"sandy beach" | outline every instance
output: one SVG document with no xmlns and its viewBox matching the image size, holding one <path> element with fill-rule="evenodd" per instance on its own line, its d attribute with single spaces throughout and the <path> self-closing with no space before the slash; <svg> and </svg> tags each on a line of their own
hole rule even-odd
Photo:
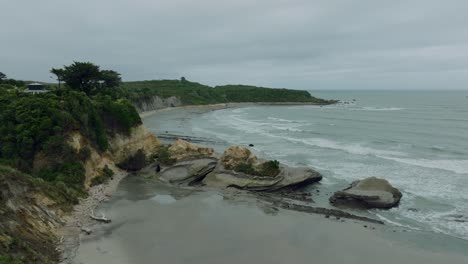
<svg viewBox="0 0 468 264">
<path fill-rule="evenodd" d="M 260 102 L 256 103 L 225 103 L 219 104 L 197 105 L 181 106 L 175 107 L 171 107 L 163 108 L 151 111 L 141 112 L 140 115 L 141 119 L 147 118 L 159 113 L 170 111 L 186 111 L 192 113 L 202 113 L 210 111 L 229 108 L 236 108 L 254 106 L 283 106 L 306 105 L 317 105 L 312 103 L 284 102 L 273 103 L 271 102 L 263 103 Z"/>
<path fill-rule="evenodd" d="M 104 184 L 93 186 L 88 191 L 88 196 L 84 199 L 80 199 L 79 203 L 74 208 L 72 213 L 65 218 L 65 225 L 60 229 L 55 232 L 60 239 L 57 248 L 62 254 L 63 263 L 72 263 L 71 260 L 75 257 L 76 251 L 80 245 L 82 237 L 86 235 L 84 229 L 93 232 L 96 221 L 91 219 L 90 215 L 95 214 L 94 212 L 96 208 L 109 199 L 117 189 L 121 180 L 127 176 L 127 172 L 123 171 L 119 171 L 108 181 Z"/>
</svg>

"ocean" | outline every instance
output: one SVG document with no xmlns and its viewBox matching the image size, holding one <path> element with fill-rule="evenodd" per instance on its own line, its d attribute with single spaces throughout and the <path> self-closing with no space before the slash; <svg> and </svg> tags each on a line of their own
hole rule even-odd
<svg viewBox="0 0 468 264">
<path fill-rule="evenodd" d="M 173 134 L 191 136 L 210 142 L 219 152 L 229 145 L 243 145 L 254 144 L 253 150 L 262 158 L 273 159 L 292 166 L 311 166 L 325 175 L 320 187 L 328 194 L 345 187 L 353 181 L 373 176 L 384 178 L 401 190 L 404 196 L 399 207 L 388 210 L 372 210 L 357 213 L 373 216 L 393 225 L 426 232 L 440 233 L 468 240 L 468 92 L 458 91 L 310 91 L 313 96 L 329 99 L 337 99 L 349 102 L 327 106 L 256 106 L 223 109 L 189 116 L 175 111 L 147 118 L 144 123 L 156 134 Z M 328 207 L 327 195 L 316 200 L 319 205 Z"/>
</svg>

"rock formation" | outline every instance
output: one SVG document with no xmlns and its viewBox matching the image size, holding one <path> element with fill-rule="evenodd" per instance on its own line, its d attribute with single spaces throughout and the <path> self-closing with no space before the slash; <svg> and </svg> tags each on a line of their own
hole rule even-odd
<svg viewBox="0 0 468 264">
<path fill-rule="evenodd" d="M 189 185 L 199 181 L 205 177 L 209 173 L 214 170 L 217 164 L 217 158 L 201 158 L 200 159 L 188 160 L 181 162 L 174 166 L 167 168 L 160 172 L 160 180 L 174 184 L 187 184 Z"/>
<path fill-rule="evenodd" d="M 176 161 L 181 161 L 186 159 L 190 159 L 202 157 L 207 157 L 211 156 L 214 152 L 213 148 L 204 147 L 191 143 L 188 142 L 181 139 L 177 139 L 169 148 L 168 150 L 171 157 L 172 158 L 178 160 Z"/>
<path fill-rule="evenodd" d="M 90 153 L 89 157 L 84 164 L 86 181 L 85 179 L 85 187 L 88 189 L 93 178 L 99 176 L 101 170 L 106 166 L 115 172 L 119 169 L 115 166 L 138 152 L 143 152 L 148 157 L 154 153 L 161 145 L 160 141 L 149 131 L 142 125 L 140 126 L 133 128 L 129 136 L 117 134 L 113 137 L 109 139 L 109 148 L 106 152 L 101 152 L 92 147 L 88 140 L 78 132 L 71 134 L 68 140 L 69 145 L 77 152 L 86 147 L 89 149 Z"/>
<path fill-rule="evenodd" d="M 259 164 L 257 157 L 247 148 L 239 146 L 231 146 L 224 152 L 220 159 L 221 164 L 226 168 L 230 169 L 234 168 L 238 165 L 244 163 L 242 164 L 247 164 L 255 166 Z"/>
<path fill-rule="evenodd" d="M 377 208 L 390 208 L 398 205 L 402 195 L 400 191 L 392 186 L 387 180 L 374 177 L 370 177 L 365 179 L 353 182 L 349 187 L 341 191 L 335 192 L 333 196 L 329 199 L 332 204 L 339 205 L 344 205 L 356 207 Z"/>
<path fill-rule="evenodd" d="M 275 176 L 266 176 L 252 175 L 241 172 L 235 171 L 236 167 L 241 164 L 246 164 L 255 168 L 260 167 L 265 161 L 258 159 L 248 148 L 237 146 L 231 146 L 222 154 L 219 160 L 214 157 L 213 149 L 201 147 L 182 140 L 177 140 L 169 149 L 171 157 L 179 160 L 174 166 L 167 168 L 160 172 L 159 177 L 162 181 L 174 184 L 192 184 L 196 182 L 200 182 L 206 185 L 214 187 L 227 188 L 232 187 L 241 189 L 263 191 L 271 191 L 281 189 L 286 187 L 310 184 L 321 180 L 322 176 L 317 172 L 309 168 L 292 168 L 285 166 L 279 167 L 279 173 Z"/>
</svg>

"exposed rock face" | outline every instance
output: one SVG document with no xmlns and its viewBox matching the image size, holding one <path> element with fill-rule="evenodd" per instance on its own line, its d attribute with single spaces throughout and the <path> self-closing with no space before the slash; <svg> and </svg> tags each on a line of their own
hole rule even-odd
<svg viewBox="0 0 468 264">
<path fill-rule="evenodd" d="M 109 150 L 111 153 L 115 163 L 120 163 L 131 155 L 136 153 L 138 150 L 142 150 L 146 155 L 152 154 L 162 143 L 149 131 L 142 125 L 134 128 L 129 136 L 118 134 L 109 140 Z"/>
<path fill-rule="evenodd" d="M 206 176 L 203 183 L 209 186 L 223 188 L 228 188 L 232 187 L 241 189 L 262 191 L 263 190 L 268 190 L 272 188 L 276 185 L 284 178 L 279 176 L 273 177 L 266 177 L 247 175 L 242 173 L 238 173 L 233 171 L 214 171 Z"/>
<path fill-rule="evenodd" d="M 177 139 L 169 148 L 168 150 L 171 157 L 172 158 L 178 160 L 176 161 L 181 161 L 187 159 L 203 157 L 207 157 L 211 156 L 214 152 L 213 148 L 204 147 L 179 139 Z"/>
<path fill-rule="evenodd" d="M 259 164 L 257 157 L 247 148 L 239 146 L 232 146 L 225 150 L 224 152 L 220 159 L 221 164 L 226 168 L 230 169 L 234 168 L 238 165 L 243 163 L 248 164 L 255 166 Z"/>
<path fill-rule="evenodd" d="M 106 166 L 115 172 L 119 170 L 116 165 L 140 151 L 141 151 L 147 156 L 149 156 L 155 152 L 161 145 L 160 141 L 142 125 L 140 126 L 133 128 L 131 134 L 127 136 L 118 134 L 109 139 L 109 149 L 102 153 L 91 147 L 87 139 L 77 132 L 69 136 L 69 144 L 78 152 L 84 147 L 88 147 L 90 151 L 90 156 L 86 161 L 84 165 L 86 178 L 84 187 L 89 188 L 92 179 L 98 176 L 103 168 Z"/>
<path fill-rule="evenodd" d="M 175 184 L 191 184 L 201 180 L 209 173 L 213 171 L 217 164 L 217 159 L 213 158 L 203 158 L 197 159 L 184 161 L 177 164 L 176 165 L 163 170 L 160 174 L 160 180 Z"/>
<path fill-rule="evenodd" d="M 21 263 L 54 263 L 58 260 L 59 256 L 58 252 L 54 250 L 56 241 L 54 233 L 55 229 L 63 224 L 61 217 L 65 214 L 60 204 L 57 204 L 51 197 L 47 196 L 52 191 L 43 189 L 42 186 L 32 182 L 32 178 L 24 175 L 15 170 L 0 167 L 0 255 L 11 255 L 17 260 L 22 260 Z"/>
<path fill-rule="evenodd" d="M 390 208 L 398 205 L 402 195 L 400 191 L 392 186 L 387 180 L 374 177 L 370 177 L 362 180 L 353 182 L 349 187 L 341 191 L 336 192 L 330 199 L 331 204 L 339 204 L 351 206 L 361 206 L 369 208 Z"/>
<path fill-rule="evenodd" d="M 154 96 L 138 102 L 134 102 L 134 103 L 136 107 L 139 112 L 144 112 L 156 110 L 165 108 L 170 107 L 174 107 L 181 106 L 182 104 L 181 100 L 178 98 L 174 96 L 169 97 L 164 99 L 157 96 Z"/>
<path fill-rule="evenodd" d="M 263 164 L 263 160 L 259 160 L 249 149 L 238 146 L 231 146 L 222 154 L 219 160 L 214 157 L 215 155 L 212 148 L 206 148 L 181 140 L 177 140 L 168 150 L 171 157 L 178 161 L 175 165 L 161 171 L 158 176 L 160 180 L 173 184 L 186 184 L 190 185 L 197 182 L 213 187 L 226 188 L 230 187 L 249 190 L 264 191 L 273 191 L 289 187 L 299 187 L 320 181 L 322 177 L 319 173 L 309 168 L 293 168 L 281 165 L 279 174 L 275 176 L 261 176 L 251 175 L 233 170 L 238 164 L 248 164 L 254 166 L 259 166 Z"/>
</svg>

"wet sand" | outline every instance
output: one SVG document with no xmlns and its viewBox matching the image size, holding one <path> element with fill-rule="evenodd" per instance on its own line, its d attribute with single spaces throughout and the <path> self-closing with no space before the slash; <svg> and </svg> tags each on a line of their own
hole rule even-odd
<svg viewBox="0 0 468 264">
<path fill-rule="evenodd" d="M 242 192 L 229 192 L 217 190 L 182 190 L 155 182 L 148 182 L 138 177 L 132 176 L 123 180 L 114 196 L 98 209 L 113 219 L 112 224 L 97 224 L 92 228 L 96 231 L 88 236 L 82 236 L 82 243 L 78 250 L 74 263 L 205 263 L 384 263 L 468 263 L 468 242 L 441 235 L 420 233 L 392 227 L 347 220 L 327 219 L 322 216 L 283 210 L 267 206 L 253 196 Z"/>
</svg>

